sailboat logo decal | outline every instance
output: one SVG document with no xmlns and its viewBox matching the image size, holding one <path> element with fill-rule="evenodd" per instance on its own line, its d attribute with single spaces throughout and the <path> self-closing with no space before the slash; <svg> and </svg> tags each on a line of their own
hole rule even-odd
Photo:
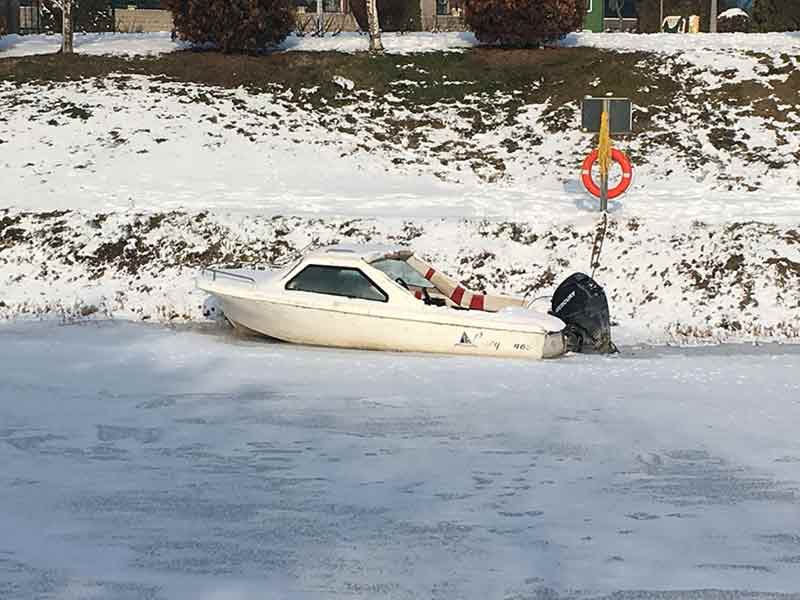
<svg viewBox="0 0 800 600">
<path fill-rule="evenodd" d="M 468 336 L 466 332 L 463 332 L 459 342 L 458 345 L 473 345 L 473 343 L 469 336 Z"/>
</svg>

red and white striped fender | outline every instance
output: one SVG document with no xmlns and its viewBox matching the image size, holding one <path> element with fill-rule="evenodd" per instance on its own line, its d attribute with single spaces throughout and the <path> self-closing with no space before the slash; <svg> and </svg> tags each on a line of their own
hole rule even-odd
<svg viewBox="0 0 800 600">
<path fill-rule="evenodd" d="M 476 294 L 463 287 L 460 283 L 441 272 L 437 271 L 429 265 L 415 256 L 411 256 L 408 260 L 408 264 L 429 281 L 440 291 L 444 294 L 456 305 L 475 310 L 485 310 L 485 296 L 480 294 Z"/>
</svg>

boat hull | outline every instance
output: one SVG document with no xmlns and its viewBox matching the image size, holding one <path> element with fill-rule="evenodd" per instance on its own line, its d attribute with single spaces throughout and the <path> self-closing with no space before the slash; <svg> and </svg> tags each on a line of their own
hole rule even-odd
<svg viewBox="0 0 800 600">
<path fill-rule="evenodd" d="M 446 322 L 434 322 L 412 315 L 368 314 L 348 309 L 344 303 L 340 306 L 323 307 L 285 303 L 266 299 L 240 298 L 235 296 L 215 294 L 221 303 L 225 315 L 235 326 L 287 342 L 310 345 L 373 350 L 434 353 L 539 359 L 558 357 L 566 352 L 566 343 L 562 332 L 543 332 L 519 331 L 488 323 L 475 324 L 466 319 L 459 323 L 458 312 Z"/>
</svg>

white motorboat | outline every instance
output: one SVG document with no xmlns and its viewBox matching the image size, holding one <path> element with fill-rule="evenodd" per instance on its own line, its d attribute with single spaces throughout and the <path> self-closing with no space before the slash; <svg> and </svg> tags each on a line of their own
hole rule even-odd
<svg viewBox="0 0 800 600">
<path fill-rule="evenodd" d="M 432 267 L 405 247 L 336 246 L 314 251 L 288 267 L 274 271 L 205 269 L 197 280 L 197 287 L 215 297 L 228 321 L 237 328 L 293 343 L 360 349 L 532 358 L 553 358 L 572 350 L 594 349 L 611 352 L 607 301 L 601 288 L 587 276 L 577 273 L 562 284 L 554 295 L 551 312 L 537 312 L 521 297 L 475 294 Z"/>
</svg>

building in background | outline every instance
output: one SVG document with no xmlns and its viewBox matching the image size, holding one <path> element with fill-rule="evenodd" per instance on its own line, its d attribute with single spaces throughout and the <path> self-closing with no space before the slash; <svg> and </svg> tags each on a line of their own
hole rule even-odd
<svg viewBox="0 0 800 600">
<path fill-rule="evenodd" d="M 173 27 L 173 20 L 170 12 L 162 9 L 161 0 L 112 0 L 115 18 L 114 29 L 119 32 L 133 33 L 144 32 L 171 31 Z"/>
<path fill-rule="evenodd" d="M 0 0 L 0 35 L 7 34 L 12 34 L 19 33 L 19 15 L 20 9 L 19 4 L 19 0 Z"/>
<path fill-rule="evenodd" d="M 421 20 L 423 30 L 430 31 L 463 31 L 465 27 L 463 20 L 463 10 L 461 0 L 420 0 Z"/>
<path fill-rule="evenodd" d="M 638 31 L 638 17 L 636 0 L 620 0 L 618 5 L 614 0 L 586 0 L 586 15 L 584 21 L 584 29 L 595 32 L 612 31 Z M 620 14 L 623 16 L 620 21 Z"/>
<path fill-rule="evenodd" d="M 594 32 L 599 32 L 603 31 L 603 18 L 604 14 L 603 5 L 603 0 L 585 0 L 586 4 L 586 14 L 584 20 L 584 29 Z"/>
<path fill-rule="evenodd" d="M 40 0 L 18 0 L 18 14 L 19 34 L 39 33 L 43 31 L 42 14 Z"/>
<path fill-rule="evenodd" d="M 114 30 L 125 32 L 171 31 L 173 27 L 171 13 L 161 9 L 161 0 L 107 0 L 114 9 Z M 584 0 L 586 4 L 586 14 L 583 28 L 594 32 L 613 31 L 634 31 L 647 30 L 641 28 L 636 0 Z M 419 28 L 424 31 L 463 31 L 465 27 L 463 19 L 463 0 L 396 0 L 412 3 L 419 6 Z M 43 31 L 41 0 L 0 0 L 0 22 L 5 18 L 7 32 L 31 33 Z M 320 0 L 327 31 L 356 31 L 358 27 L 350 9 L 349 0 Z M 298 11 L 298 31 L 314 31 L 316 23 L 317 0 L 294 0 Z M 719 0 L 720 11 L 732 8 L 740 8 L 751 14 L 754 0 Z M 618 8 L 622 15 L 620 22 Z"/>
</svg>

